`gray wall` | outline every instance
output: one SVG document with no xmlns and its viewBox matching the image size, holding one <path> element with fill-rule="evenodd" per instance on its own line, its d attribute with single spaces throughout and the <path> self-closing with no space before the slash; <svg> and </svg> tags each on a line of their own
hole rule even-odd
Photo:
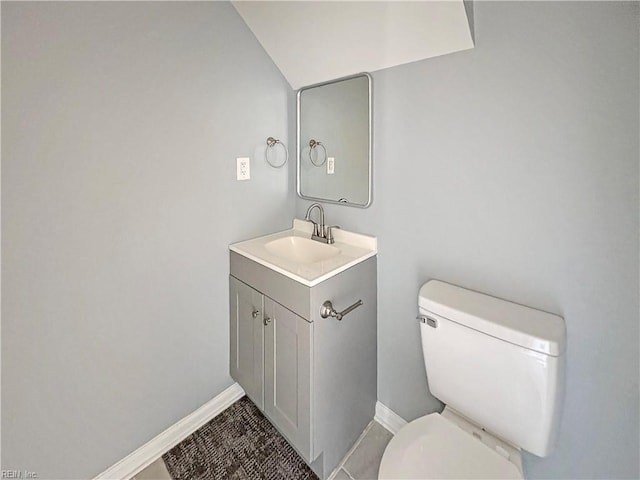
<svg viewBox="0 0 640 480">
<path fill-rule="evenodd" d="M 289 226 L 294 206 L 300 217 L 310 202 L 292 199 L 291 172 L 267 169 L 259 156 L 264 138 L 294 132 L 292 92 L 230 5 L 219 3 L 2 3 L 2 286 L 2 467 L 36 470 L 44 477 L 92 477 L 228 387 L 227 243 Z M 525 458 L 527 476 L 554 478 L 638 477 L 638 5 L 611 3 L 476 3 L 474 10 L 476 49 L 374 73 L 375 185 L 373 206 L 366 210 L 327 205 L 328 221 L 379 236 L 379 399 L 408 420 L 440 407 L 428 394 L 415 319 L 417 290 L 428 278 L 438 278 L 564 315 L 569 333 L 567 394 L 558 449 L 548 459 Z M 235 182 L 235 156 L 252 156 L 252 181 Z"/>
<path fill-rule="evenodd" d="M 416 319 L 418 289 L 427 279 L 436 278 L 563 315 L 568 329 L 566 400 L 558 448 L 545 460 L 526 455 L 524 468 L 530 478 L 638 478 L 638 374 L 638 221 L 639 125 L 638 4 L 602 3 L 476 2 L 474 7 L 475 49 L 374 73 L 374 202 L 369 210 L 327 205 L 327 221 L 379 237 L 379 356 L 378 399 L 408 420 L 440 408 L 428 393 Z M 310 202 L 297 200 L 297 215 L 301 217 Z"/>
<path fill-rule="evenodd" d="M 232 7 L 225 3 L 161 3 L 130 2 L 2 3 L 2 285 L 2 467 L 33 470 L 42 478 L 91 478 L 221 392 L 233 382 L 228 373 L 228 243 L 290 226 L 294 205 L 291 171 L 266 168 L 261 147 L 269 135 L 286 140 L 293 106 L 293 92 Z M 252 156 L 252 181 L 235 181 L 235 156 Z"/>
</svg>

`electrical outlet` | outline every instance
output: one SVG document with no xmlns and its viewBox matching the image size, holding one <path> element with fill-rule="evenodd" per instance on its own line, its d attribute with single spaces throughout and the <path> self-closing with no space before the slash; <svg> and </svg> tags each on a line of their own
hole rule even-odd
<svg viewBox="0 0 640 480">
<path fill-rule="evenodd" d="M 334 174 L 335 172 L 335 158 L 333 157 L 328 157 L 327 160 L 327 174 Z"/>
<path fill-rule="evenodd" d="M 237 180 L 250 180 L 250 158 L 244 157 L 237 157 Z"/>
</svg>

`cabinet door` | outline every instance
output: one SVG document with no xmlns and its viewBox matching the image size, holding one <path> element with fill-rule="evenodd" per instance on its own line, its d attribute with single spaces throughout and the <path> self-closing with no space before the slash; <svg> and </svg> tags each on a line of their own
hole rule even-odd
<svg viewBox="0 0 640 480">
<path fill-rule="evenodd" d="M 251 400 L 262 410 L 263 406 L 264 342 L 264 298 L 262 294 L 241 282 L 231 275 L 230 278 L 230 374 L 243 388 Z"/>
<path fill-rule="evenodd" d="M 265 412 L 282 433 L 307 461 L 312 461 L 311 428 L 310 424 L 311 412 L 311 373 L 312 351 L 312 324 L 265 296 L 265 314 L 269 320 L 265 329 Z"/>
</svg>

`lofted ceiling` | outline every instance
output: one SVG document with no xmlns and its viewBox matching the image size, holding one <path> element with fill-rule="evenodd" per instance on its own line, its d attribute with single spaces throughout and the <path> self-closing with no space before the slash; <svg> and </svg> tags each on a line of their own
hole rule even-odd
<svg viewBox="0 0 640 480">
<path fill-rule="evenodd" d="M 233 5 L 294 89 L 356 73 L 373 71 L 467 49 L 473 48 L 472 15 L 467 16 L 466 8 L 471 5 L 460 0 L 430 1 L 263 1 L 233 1 Z"/>
</svg>

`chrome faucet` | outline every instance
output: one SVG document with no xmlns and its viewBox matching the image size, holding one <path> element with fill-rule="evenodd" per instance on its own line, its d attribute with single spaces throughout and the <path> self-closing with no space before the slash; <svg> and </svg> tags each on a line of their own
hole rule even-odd
<svg viewBox="0 0 640 480">
<path fill-rule="evenodd" d="M 313 223 L 314 228 L 313 233 L 311 238 L 314 240 L 320 241 L 327 244 L 327 240 L 325 232 L 325 220 L 323 207 L 318 203 L 313 203 L 308 209 L 305 216 L 305 220 Z M 314 208 L 317 208 L 319 212 L 319 224 L 314 221 L 310 218 L 311 213 Z"/>
</svg>

